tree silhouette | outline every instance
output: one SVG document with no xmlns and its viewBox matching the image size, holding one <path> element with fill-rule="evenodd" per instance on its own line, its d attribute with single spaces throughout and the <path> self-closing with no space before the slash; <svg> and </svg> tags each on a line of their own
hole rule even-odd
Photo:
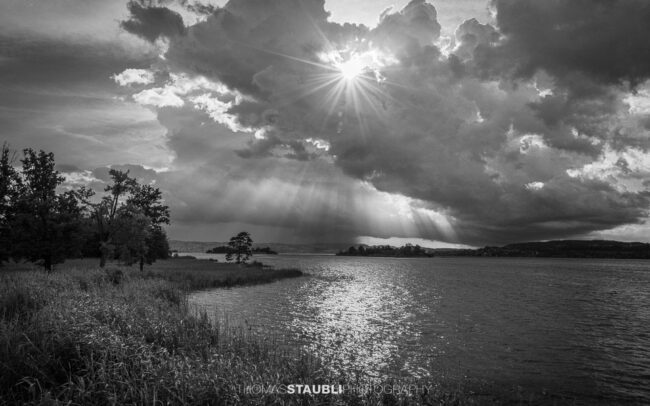
<svg viewBox="0 0 650 406">
<path fill-rule="evenodd" d="M 231 238 L 228 245 L 228 252 L 226 255 L 226 260 L 231 263 L 233 260 L 238 264 L 246 263 L 252 255 L 252 245 L 253 241 L 249 233 L 244 231 L 238 234 L 238 235 Z"/>
<path fill-rule="evenodd" d="M 163 224 L 169 224 L 169 210 L 168 206 L 162 204 L 162 193 L 159 189 L 149 185 L 141 185 L 136 183 L 131 189 L 131 196 L 127 199 L 127 203 L 139 208 L 142 212 L 150 221 L 152 225 L 160 227 Z"/>
<path fill-rule="evenodd" d="M 146 263 L 151 265 L 157 258 L 168 258 L 168 244 L 165 232 L 162 228 L 162 224 L 169 224 L 169 211 L 168 206 L 162 204 L 162 191 L 149 185 L 141 185 L 133 178 L 129 177 L 129 172 L 112 169 L 108 172 L 113 182 L 106 186 L 104 190 L 109 193 L 96 203 L 91 200 L 95 193 L 87 189 L 83 189 L 77 194 L 91 210 L 96 227 L 96 234 L 99 240 L 100 262 L 100 267 L 104 267 L 108 259 L 116 256 L 129 264 L 138 262 L 141 271 Z"/>
<path fill-rule="evenodd" d="M 141 185 L 126 172 L 111 169 L 109 173 L 112 181 L 104 190 L 106 194 L 100 198 L 94 198 L 96 192 L 85 187 L 72 191 L 60 191 L 65 179 L 55 168 L 54 154 L 25 148 L 21 171 L 13 167 L 16 155 L 5 142 L 0 151 L 0 264 L 9 259 L 24 259 L 41 263 L 46 270 L 51 271 L 53 265 L 64 261 L 67 257 L 83 255 L 100 255 L 100 266 L 105 266 L 107 259 L 116 257 L 129 264 L 139 262 L 141 271 L 145 263 L 150 264 L 158 258 L 168 258 L 169 246 L 162 224 L 169 224 L 169 208 L 162 203 L 162 192 L 150 185 Z"/>
<path fill-rule="evenodd" d="M 74 255 L 80 245 L 80 236 L 78 232 L 82 210 L 79 206 L 74 192 L 57 193 L 56 189 L 66 179 L 55 170 L 54 154 L 41 151 L 37 153 L 31 149 L 25 149 L 22 164 L 21 178 L 18 182 L 11 221 L 13 248 L 13 256 L 22 257 L 34 262 L 39 261 L 48 272 L 52 270 L 52 265 L 62 262 L 68 256 Z"/>
<path fill-rule="evenodd" d="M 131 265 L 137 262 L 140 262 L 140 270 L 142 270 L 148 250 L 147 243 L 151 229 L 151 222 L 141 209 L 131 204 L 127 204 L 119 208 L 111 225 L 111 234 L 112 242 L 117 250 L 116 254 L 119 259 L 127 265 Z"/>
<path fill-rule="evenodd" d="M 142 272 L 145 263 L 150 264 L 159 258 L 167 258 L 169 251 L 166 235 L 161 224 L 169 224 L 169 209 L 167 205 L 162 204 L 162 193 L 159 189 L 149 185 L 142 185 L 136 184 L 132 190 L 132 194 L 127 200 L 127 205 L 131 205 L 140 209 L 142 213 L 149 221 L 146 234 L 145 242 L 146 250 L 139 258 L 139 267 Z"/>
<path fill-rule="evenodd" d="M 104 267 L 108 259 L 114 255 L 116 248 L 114 240 L 114 232 L 116 229 L 114 226 L 115 218 L 120 207 L 120 201 L 135 188 L 137 183 L 135 179 L 129 177 L 127 172 L 112 169 L 108 172 L 113 182 L 106 186 L 104 191 L 110 193 L 97 202 L 91 200 L 96 193 L 90 189 L 82 188 L 78 195 L 91 212 L 91 216 L 95 222 L 97 235 L 99 240 L 100 262 L 100 267 Z"/>
</svg>

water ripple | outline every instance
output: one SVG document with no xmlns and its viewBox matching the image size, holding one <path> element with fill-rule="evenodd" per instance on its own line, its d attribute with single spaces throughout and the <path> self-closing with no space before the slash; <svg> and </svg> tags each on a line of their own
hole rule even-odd
<svg viewBox="0 0 650 406">
<path fill-rule="evenodd" d="M 290 345 L 299 345 L 324 359 L 335 368 L 360 371 L 372 377 L 401 376 L 464 379 L 468 377 L 504 388 L 522 387 L 534 392 L 547 391 L 593 403 L 650 403 L 650 275 L 648 261 L 592 260 L 439 258 L 429 259 L 346 258 L 326 256 L 279 256 L 265 261 L 281 266 L 297 266 L 313 275 L 266 285 L 196 293 L 191 299 L 196 305 L 213 306 L 263 332 L 282 333 Z"/>
</svg>

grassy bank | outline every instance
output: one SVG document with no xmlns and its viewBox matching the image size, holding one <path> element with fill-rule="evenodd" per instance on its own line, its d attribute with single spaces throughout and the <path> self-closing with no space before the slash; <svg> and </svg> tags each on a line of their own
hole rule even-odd
<svg viewBox="0 0 650 406">
<path fill-rule="evenodd" d="M 242 389 L 247 385 L 272 384 L 361 384 L 353 370 L 347 376 L 335 375 L 322 362 L 308 354 L 277 349 L 273 342 L 253 336 L 245 329 L 210 322 L 207 314 L 195 314 L 188 308 L 183 290 L 208 281 L 214 286 L 228 286 L 235 282 L 260 282 L 259 278 L 239 280 L 226 268 L 213 272 L 223 274 L 207 276 L 205 270 L 197 269 L 194 277 L 179 276 L 180 271 L 168 262 L 143 273 L 129 268 L 102 270 L 92 267 L 69 266 L 48 275 L 40 271 L 0 272 L 0 404 L 81 404 L 85 405 L 134 404 L 382 404 L 449 404 L 472 403 L 468 399 L 436 389 L 416 397 L 345 392 L 341 395 L 246 394 Z M 268 269 L 258 269 L 251 272 L 268 272 Z"/>
<path fill-rule="evenodd" d="M 168 280 L 187 290 L 193 290 L 228 287 L 266 283 L 286 278 L 304 276 L 303 272 L 297 269 L 279 269 L 263 267 L 259 264 L 244 266 L 205 260 L 185 259 L 173 259 L 165 261 L 159 261 L 145 270 L 145 276 Z"/>
</svg>

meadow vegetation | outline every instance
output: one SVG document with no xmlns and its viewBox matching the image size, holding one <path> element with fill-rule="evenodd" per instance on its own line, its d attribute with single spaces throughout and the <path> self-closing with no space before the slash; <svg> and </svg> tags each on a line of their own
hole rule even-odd
<svg viewBox="0 0 650 406">
<path fill-rule="evenodd" d="M 233 325 L 227 321 L 216 321 L 207 314 L 193 309 L 187 302 L 186 289 L 267 281 L 262 273 L 279 277 L 297 274 L 293 271 L 276 271 L 263 268 L 221 264 L 209 272 L 210 261 L 182 260 L 159 261 L 150 271 L 140 272 L 131 268 L 109 266 L 104 269 L 79 261 L 71 261 L 49 273 L 38 270 L 3 270 L 0 274 L 0 404 L 66 405 L 71 404 L 115 405 L 128 404 L 390 404 L 451 404 L 468 403 L 452 393 L 437 389 L 419 397 L 348 393 L 341 395 L 246 394 L 240 389 L 247 385 L 262 384 L 362 384 L 361 371 L 350 371 L 345 375 L 329 370 L 327 362 L 296 349 L 289 349 L 266 337 L 259 337 L 245 327 Z"/>
<path fill-rule="evenodd" d="M 237 286 L 272 282 L 284 278 L 303 276 L 303 272 L 297 269 L 278 269 L 267 267 L 258 262 L 247 264 L 220 263 L 213 261 L 189 259 L 174 259 L 165 261 L 160 261 L 145 270 L 142 276 L 146 278 L 160 278 L 174 283 L 180 288 L 186 291 L 213 288 L 225 288 Z"/>
</svg>

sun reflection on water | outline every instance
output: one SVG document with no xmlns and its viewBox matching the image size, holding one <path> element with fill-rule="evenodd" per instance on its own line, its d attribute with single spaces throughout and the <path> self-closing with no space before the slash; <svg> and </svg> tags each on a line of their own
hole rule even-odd
<svg viewBox="0 0 650 406">
<path fill-rule="evenodd" d="M 386 337 L 390 335 L 403 336 L 416 333 L 409 331 L 407 320 L 412 317 L 406 306 L 408 295 L 393 295 L 387 291 L 388 287 L 376 282 L 352 282 L 328 284 L 322 294 L 318 296 L 312 304 L 317 323 L 297 318 L 292 321 L 291 326 L 298 331 L 302 331 L 308 339 L 308 347 L 311 351 L 320 353 L 322 357 L 331 360 L 336 365 L 347 370 L 355 368 L 365 371 L 380 371 L 388 369 L 397 356 L 397 345 Z M 382 302 L 381 298 L 392 298 Z"/>
<path fill-rule="evenodd" d="M 430 378 L 437 382 L 488 382 L 500 387 L 515 385 L 574 396 L 577 389 L 584 397 L 600 393 L 612 400 L 650 399 L 650 393 L 640 379 L 650 374 L 647 327 L 650 314 L 647 310 L 649 276 L 646 263 L 603 261 L 526 260 L 461 258 L 409 259 L 280 256 L 262 260 L 283 267 L 295 265 L 311 275 L 272 284 L 196 293 L 190 299 L 192 303 L 222 310 L 245 324 L 266 339 L 280 335 L 278 342 L 292 349 L 300 349 L 322 359 L 326 365 L 352 376 L 356 373 L 369 378 Z"/>
</svg>

